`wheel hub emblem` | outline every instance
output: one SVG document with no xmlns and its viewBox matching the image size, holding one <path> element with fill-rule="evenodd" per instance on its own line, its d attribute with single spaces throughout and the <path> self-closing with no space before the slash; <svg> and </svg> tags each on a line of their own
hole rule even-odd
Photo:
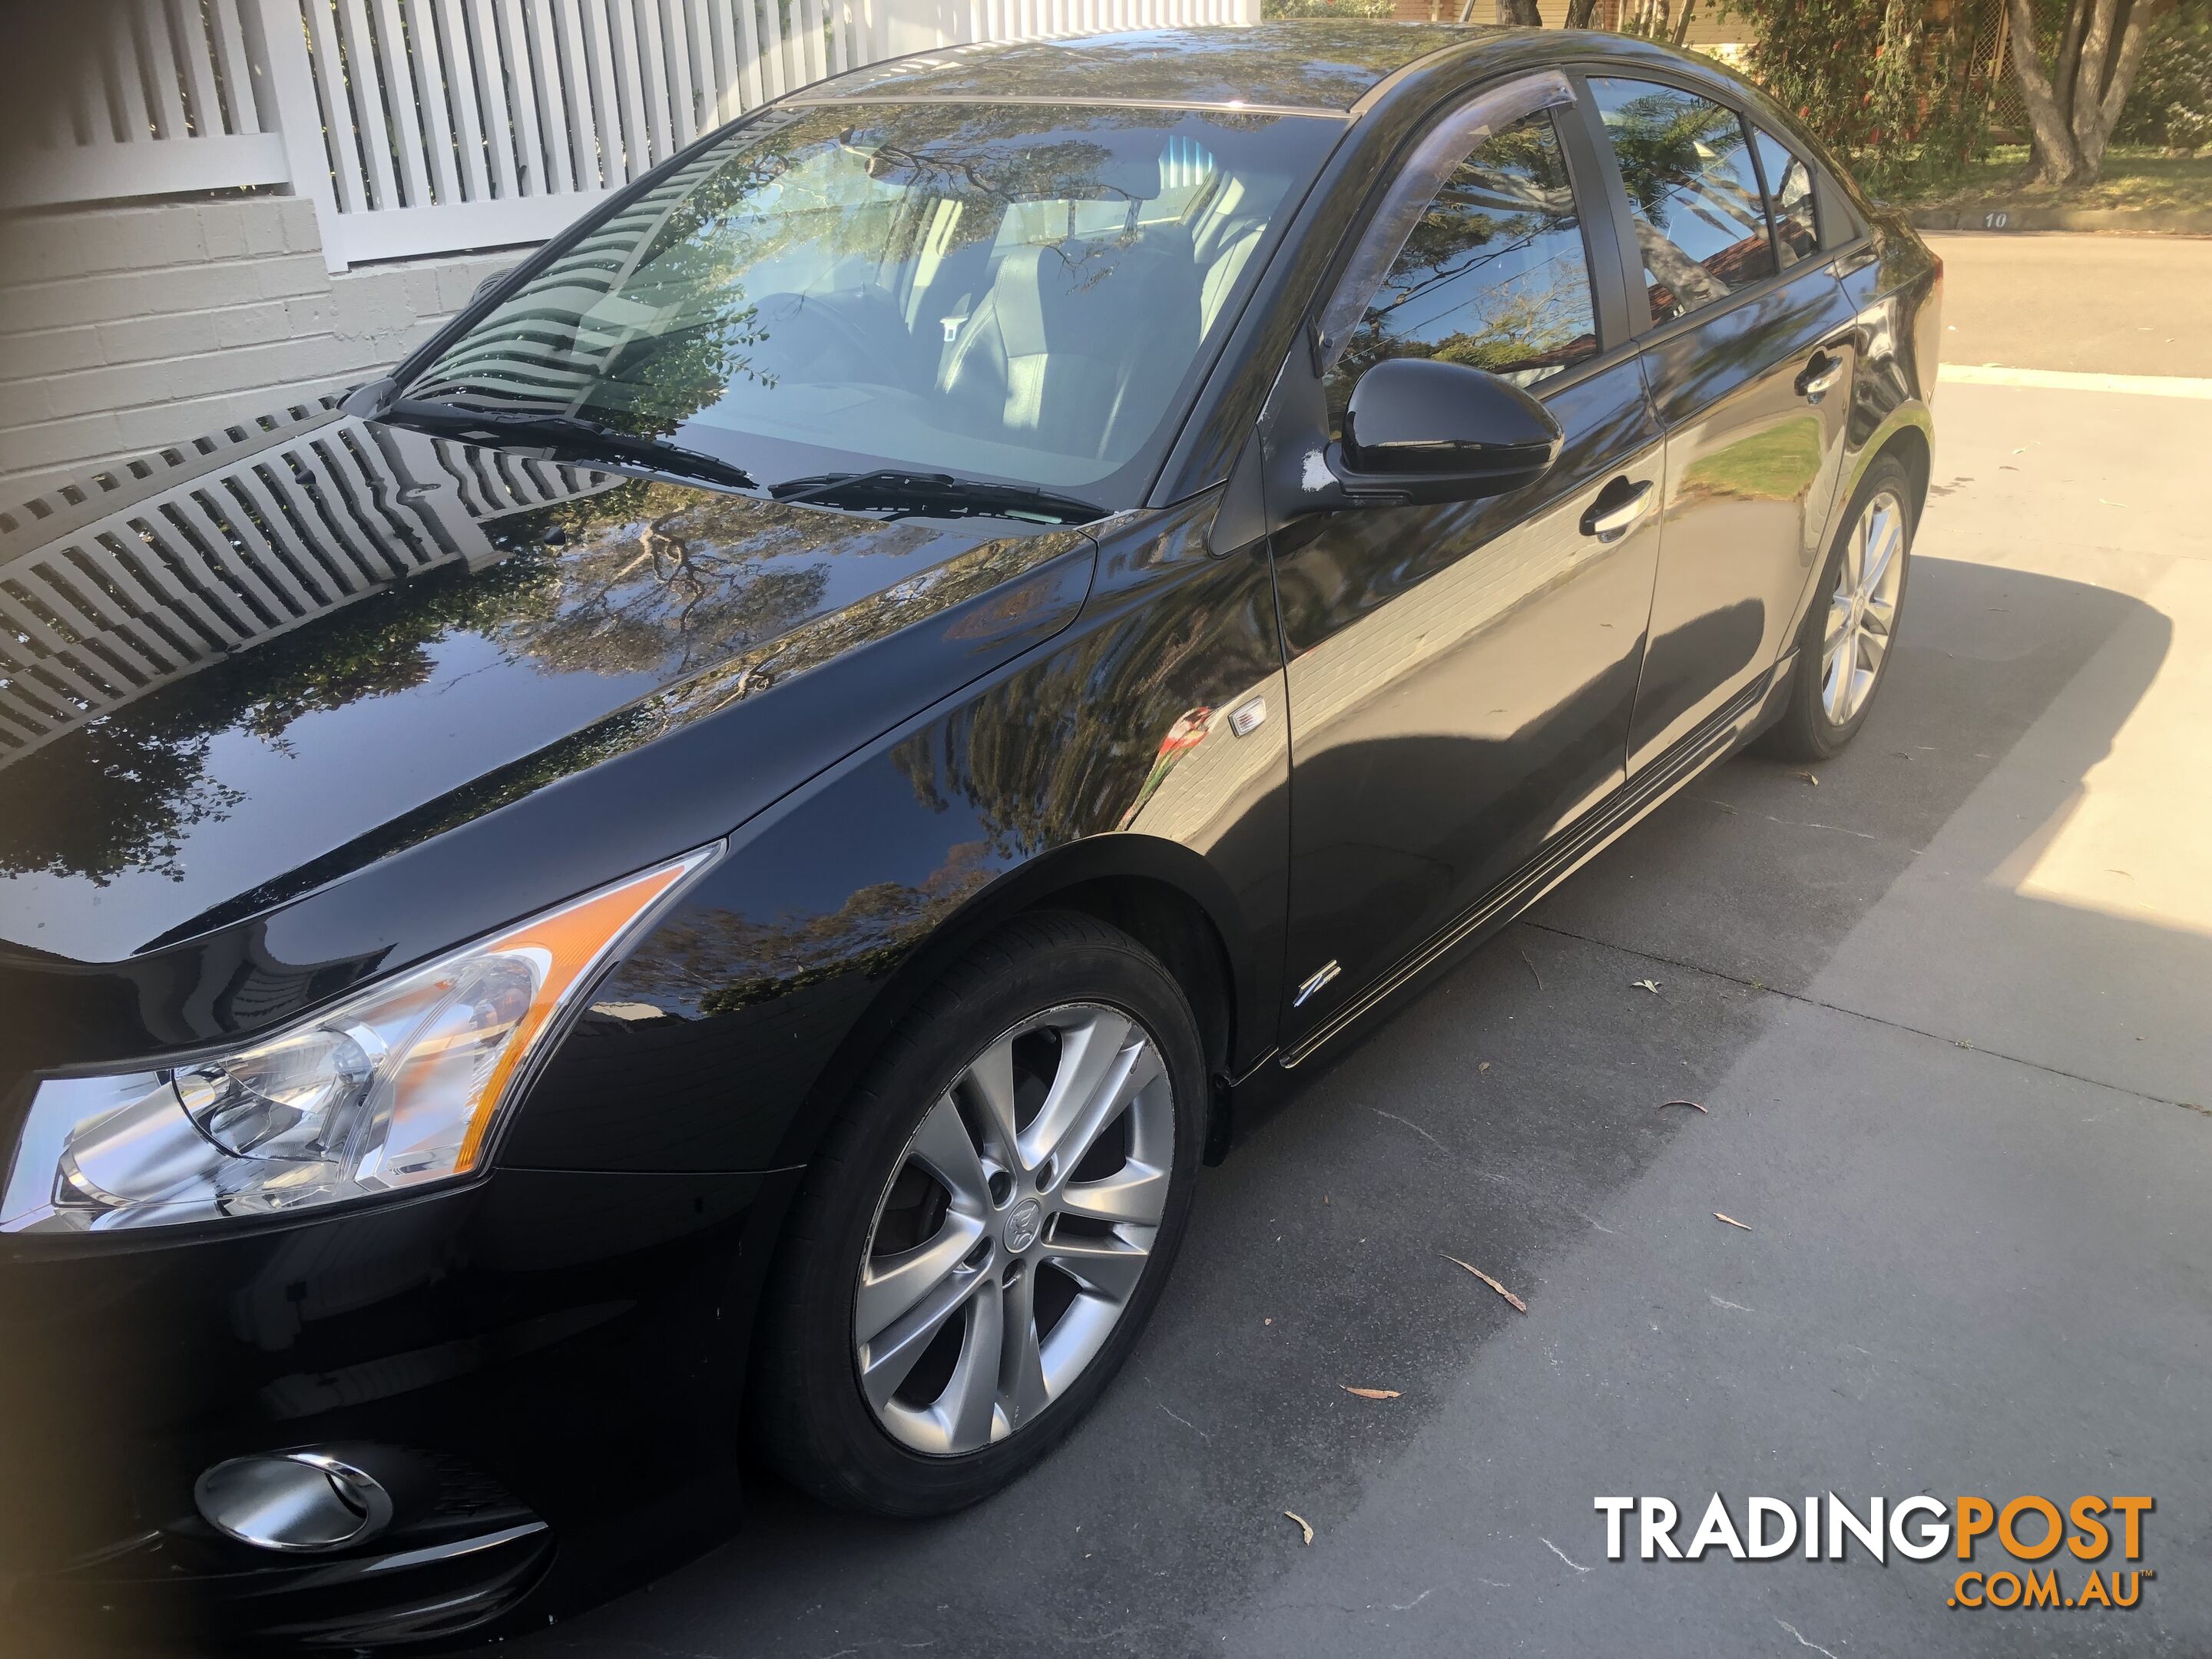
<svg viewBox="0 0 2212 1659">
<path fill-rule="evenodd" d="M 1006 1243 L 1009 1250 L 1018 1253 L 1025 1250 L 1035 1243 L 1042 1231 L 1043 1218 L 1042 1207 L 1033 1199 L 1024 1200 L 1011 1211 L 1006 1223 Z"/>
</svg>

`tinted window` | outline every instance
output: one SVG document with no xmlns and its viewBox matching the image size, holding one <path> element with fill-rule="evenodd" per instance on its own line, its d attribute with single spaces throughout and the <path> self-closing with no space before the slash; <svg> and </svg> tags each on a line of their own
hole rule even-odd
<svg viewBox="0 0 2212 1659">
<path fill-rule="evenodd" d="M 1808 165 L 1765 131 L 1755 127 L 1752 129 L 1770 193 L 1770 209 L 1780 263 L 1785 267 L 1817 251 L 1820 242 L 1811 177 Z"/>
<path fill-rule="evenodd" d="M 1413 228 L 1328 377 L 1332 411 L 1340 416 L 1358 374 L 1378 361 L 1396 356 L 1434 357 L 1486 369 L 1525 386 L 1542 380 L 1597 351 L 1590 282 L 1582 231 L 1557 132 L 1547 112 L 1510 125 L 1478 146 L 1458 164 Z"/>
<path fill-rule="evenodd" d="M 1589 83 L 1623 175 L 1647 283 L 1653 321 L 1680 316 L 1774 272 L 1774 257 L 1742 121 L 1735 111 L 1692 94 L 1658 84 L 1629 80 L 1593 79 Z"/>
<path fill-rule="evenodd" d="M 564 251 L 483 317 L 408 388 L 408 395 L 477 408 L 566 413 L 732 459 L 764 483 L 829 471 L 919 466 L 1080 489 L 1145 477 L 1189 380 L 1234 317 L 1279 221 L 1338 134 L 1334 123 L 1240 112 L 1001 105 L 889 104 L 781 111 L 738 128 Z"/>
</svg>

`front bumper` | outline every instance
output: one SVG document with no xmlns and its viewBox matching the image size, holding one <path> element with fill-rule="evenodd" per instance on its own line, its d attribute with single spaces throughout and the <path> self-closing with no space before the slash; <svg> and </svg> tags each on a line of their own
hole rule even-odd
<svg viewBox="0 0 2212 1659">
<path fill-rule="evenodd" d="M 54 1651 L 81 1651 L 100 1641 L 236 1648 L 260 1640 L 345 1647 L 422 1639 L 586 1603 L 734 1522 L 738 1404 L 750 1310 L 795 1174 L 598 1174 L 504 1170 L 467 1188 L 272 1227 L 243 1224 L 184 1236 L 7 1241 L 0 1268 L 0 1626 L 47 1633 Z M 377 1536 L 327 1554 L 282 1554 L 224 1538 L 197 1514 L 192 1483 L 210 1465 L 247 1454 L 334 1444 L 361 1447 L 400 1472 L 391 1522 Z"/>
</svg>

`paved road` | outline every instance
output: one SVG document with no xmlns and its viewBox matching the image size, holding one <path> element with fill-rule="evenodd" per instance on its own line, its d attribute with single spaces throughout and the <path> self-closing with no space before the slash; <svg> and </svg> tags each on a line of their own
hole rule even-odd
<svg viewBox="0 0 2212 1659">
<path fill-rule="evenodd" d="M 2048 369 L 2212 377 L 2212 329 L 2206 321 L 2212 303 L 2212 238 L 2042 234 L 1970 233 L 1928 236 L 1947 266 L 1945 362 Z"/>
<path fill-rule="evenodd" d="M 927 1527 L 857 1522 L 762 1488 L 745 1535 L 652 1589 L 505 1650 L 535 1656 L 1322 1656 L 2198 1653 L 2212 1650 L 2212 883 L 2200 827 L 2212 819 L 2212 532 L 2190 499 L 2212 442 L 2212 402 L 1961 385 L 1941 394 L 1942 449 L 1893 679 L 1857 745 L 1814 774 L 1744 757 L 1705 778 L 1366 1041 L 1206 1183 L 1193 1235 L 1153 1328 L 1099 1412 L 1047 1466 L 996 1501 Z M 2152 1493 L 2144 1595 L 2130 1612 L 1947 1612 L 1949 1565 L 1606 1561 L 1595 1493 L 1662 1493 L 1695 1514 L 1712 1491 L 1745 1494 Z M 1980 254 L 1951 265 L 1960 332 L 2002 304 L 1972 295 Z M 1475 1263 L 1527 1298 L 1521 1316 L 1439 1254 Z M 2102 348 L 2045 366 L 2137 372 L 2143 362 Z M 1385 1404 L 1354 1400 L 1346 1383 L 1401 1390 Z"/>
</svg>

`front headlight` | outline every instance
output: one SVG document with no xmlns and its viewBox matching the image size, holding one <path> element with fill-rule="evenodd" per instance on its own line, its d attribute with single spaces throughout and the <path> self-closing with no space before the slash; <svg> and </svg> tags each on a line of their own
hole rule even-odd
<svg viewBox="0 0 2212 1659">
<path fill-rule="evenodd" d="M 380 985 L 251 1045 L 162 1069 L 43 1082 L 20 1135 L 0 1210 L 0 1232 L 109 1231 L 283 1212 L 418 1186 L 473 1170 L 514 1084 L 579 988 L 649 911 L 717 849 L 707 848 L 605 888 Z"/>
</svg>

